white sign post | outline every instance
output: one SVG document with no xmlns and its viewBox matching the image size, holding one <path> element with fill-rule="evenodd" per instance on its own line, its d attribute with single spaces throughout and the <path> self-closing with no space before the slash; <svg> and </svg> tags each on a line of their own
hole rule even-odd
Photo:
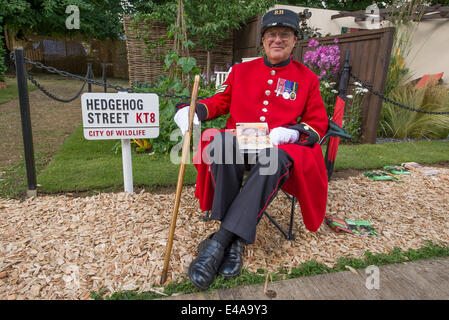
<svg viewBox="0 0 449 320">
<path fill-rule="evenodd" d="M 132 168 L 130 139 L 156 138 L 159 134 L 159 99 L 157 94 L 139 94 L 117 93 L 84 93 L 81 99 L 84 137 L 88 140 L 120 139 L 122 144 L 122 157 L 125 192 L 133 193 L 133 185 Z"/>
</svg>

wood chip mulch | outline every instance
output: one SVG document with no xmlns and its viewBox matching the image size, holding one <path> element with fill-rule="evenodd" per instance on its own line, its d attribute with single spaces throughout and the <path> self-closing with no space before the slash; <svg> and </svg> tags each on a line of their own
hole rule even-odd
<svg viewBox="0 0 449 320">
<path fill-rule="evenodd" d="M 175 193 L 142 193 L 130 195 L 125 193 L 106 193 L 88 197 L 50 196 L 41 196 L 23 201 L 0 199 L 0 299 L 89 299 L 90 292 L 102 289 L 108 294 L 121 290 L 153 291 L 152 284 L 159 285 Z M 297 238 L 291 242 L 285 239 L 265 217 L 258 226 L 256 242 L 245 250 L 244 267 L 251 271 L 262 269 L 274 272 L 281 266 L 288 269 L 312 259 L 332 267 L 342 255 L 361 258 L 368 249 L 373 253 L 387 253 L 397 246 L 403 250 L 420 248 L 428 239 L 446 246 L 449 242 L 449 166 L 439 166 L 437 175 L 427 176 L 420 172 L 414 172 L 409 176 L 401 176 L 404 182 L 372 181 L 361 174 L 332 180 L 329 185 L 327 214 L 346 219 L 359 220 L 368 220 L 379 233 L 378 237 L 359 236 L 334 232 L 324 222 L 317 232 L 313 233 L 305 229 L 297 206 L 294 232 Z M 218 222 L 202 222 L 202 213 L 194 196 L 194 187 L 184 187 L 177 224 L 168 278 L 174 281 L 179 281 L 186 277 L 187 267 L 196 254 L 197 244 L 220 226 Z M 290 202 L 282 192 L 267 209 L 284 227 L 289 222 Z"/>
</svg>

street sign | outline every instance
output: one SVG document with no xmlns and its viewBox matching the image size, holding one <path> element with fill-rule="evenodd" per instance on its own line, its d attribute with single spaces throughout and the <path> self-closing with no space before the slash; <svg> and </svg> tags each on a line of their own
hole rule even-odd
<svg viewBox="0 0 449 320">
<path fill-rule="evenodd" d="M 157 94 L 117 93 L 84 93 L 81 99 L 84 137 L 89 140 L 120 139 L 131 139 L 156 138 L 159 134 L 159 98 Z"/>
<path fill-rule="evenodd" d="M 133 187 L 132 164 L 130 139 L 156 138 L 159 134 L 159 99 L 157 94 L 130 94 L 126 92 L 118 93 L 84 93 L 81 99 L 84 137 L 88 140 L 121 139 L 122 148 L 122 160 L 124 180 L 124 190 L 129 193 L 133 193 Z"/>
</svg>

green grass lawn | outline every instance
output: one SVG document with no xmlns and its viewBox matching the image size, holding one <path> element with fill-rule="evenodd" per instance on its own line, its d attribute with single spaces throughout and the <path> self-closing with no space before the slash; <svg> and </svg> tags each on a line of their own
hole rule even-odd
<svg viewBox="0 0 449 320">
<path fill-rule="evenodd" d="M 423 164 L 430 164 L 449 161 L 449 141 L 434 140 L 432 141 L 424 141 L 401 143 L 364 144 L 352 145 L 340 145 L 338 151 L 336 161 L 335 170 L 352 168 L 353 169 L 369 169 L 380 168 L 386 165 L 398 165 L 404 162 L 414 161 Z"/>
<path fill-rule="evenodd" d="M 86 140 L 83 136 L 82 127 L 79 127 L 65 143 L 62 148 L 55 156 L 46 169 L 39 174 L 37 180 L 40 185 L 39 190 L 47 192 L 101 190 L 107 190 L 114 191 L 123 190 L 123 181 L 122 158 L 121 152 L 115 153 L 111 151 L 117 140 Z M 168 155 L 159 155 L 139 154 L 133 153 L 132 158 L 134 186 L 144 186 L 148 191 L 163 186 L 175 185 L 178 177 L 179 165 L 173 164 Z M 196 171 L 193 165 L 188 165 L 185 174 L 185 184 L 194 184 L 196 177 Z"/>
<path fill-rule="evenodd" d="M 116 154 L 111 151 L 117 140 L 101 140 L 93 141 L 85 140 L 80 126 L 66 142 L 47 167 L 40 172 L 37 179 L 40 191 L 51 192 L 111 191 L 118 191 L 123 190 L 123 177 L 121 151 Z M 352 145 L 340 145 L 335 166 L 336 170 L 351 168 L 356 169 L 370 169 L 379 168 L 385 165 L 393 165 L 409 161 L 413 161 L 426 164 L 449 161 L 449 141 L 420 141 L 419 142 Z M 175 186 L 177 181 L 179 165 L 171 163 L 169 155 L 132 154 L 134 185 L 150 190 L 163 186 Z M 193 165 L 189 163 L 187 167 L 184 181 L 186 185 L 195 183 L 196 171 Z"/>
<path fill-rule="evenodd" d="M 18 99 L 18 88 L 16 83 L 11 83 L 13 82 L 8 81 L 6 89 L 0 90 L 0 105 L 9 101 L 16 99 Z M 33 85 L 28 85 L 28 90 L 29 92 L 33 91 L 38 88 Z"/>
</svg>

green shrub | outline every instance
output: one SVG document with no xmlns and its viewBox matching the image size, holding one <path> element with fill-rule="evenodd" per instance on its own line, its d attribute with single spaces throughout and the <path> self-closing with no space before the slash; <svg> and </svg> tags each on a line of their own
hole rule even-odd
<svg viewBox="0 0 449 320">
<path fill-rule="evenodd" d="M 348 92 L 346 102 L 342 125 L 342 128 L 353 137 L 350 141 L 357 143 L 361 140 L 362 136 L 361 123 L 362 120 L 361 115 L 362 106 L 364 101 L 365 94 L 368 90 L 362 87 L 361 83 L 353 82 L 354 88 Z M 320 82 L 320 93 L 326 108 L 326 111 L 329 118 L 333 116 L 336 100 L 338 93 L 336 89 L 336 82 L 331 82 L 324 80 Z"/>
<path fill-rule="evenodd" d="M 0 16 L 0 82 L 6 81 L 5 80 L 5 73 L 7 68 L 6 65 L 4 57 L 6 53 L 6 51 L 4 47 L 2 46 L 4 45 L 3 38 L 3 29 L 1 25 L 2 21 L 3 18 Z"/>
<path fill-rule="evenodd" d="M 400 139 L 415 138 L 439 139 L 446 138 L 449 134 L 449 115 L 428 114 L 410 111 L 391 104 L 384 102 L 379 123 L 380 136 L 389 137 Z M 431 85 L 421 88 L 415 88 L 412 84 L 407 86 L 399 87 L 392 90 L 389 98 L 404 105 L 417 109 L 436 112 L 449 112 L 449 92 L 447 88 L 441 85 Z"/>
<path fill-rule="evenodd" d="M 394 48 L 391 55 L 390 60 L 388 73 L 384 92 L 386 96 L 389 96 L 392 91 L 396 88 L 403 85 L 410 80 L 413 75 L 410 70 L 410 69 L 405 66 L 405 58 L 401 54 L 400 48 Z"/>
<path fill-rule="evenodd" d="M 160 112 L 159 117 L 160 129 L 160 133 L 158 137 L 154 139 L 150 139 L 150 143 L 152 146 L 152 151 L 161 154 L 168 154 L 172 148 L 181 141 L 181 136 L 175 141 L 170 140 L 171 135 L 178 127 L 174 121 L 175 109 L 176 104 L 181 102 L 190 103 L 189 97 L 191 93 L 187 88 L 183 88 L 182 84 L 178 78 L 171 78 L 161 75 L 157 83 L 153 85 L 148 83 L 144 84 L 138 84 L 136 88 L 140 92 L 149 92 L 161 94 L 165 94 L 172 93 L 179 96 L 181 95 L 187 98 L 163 97 L 160 94 L 159 105 Z M 228 114 L 209 121 L 201 123 L 201 130 L 203 131 L 208 128 L 224 128 L 228 117 Z M 212 96 L 215 92 L 215 84 L 206 84 L 202 78 L 198 95 L 200 97 L 207 97 Z"/>
</svg>

